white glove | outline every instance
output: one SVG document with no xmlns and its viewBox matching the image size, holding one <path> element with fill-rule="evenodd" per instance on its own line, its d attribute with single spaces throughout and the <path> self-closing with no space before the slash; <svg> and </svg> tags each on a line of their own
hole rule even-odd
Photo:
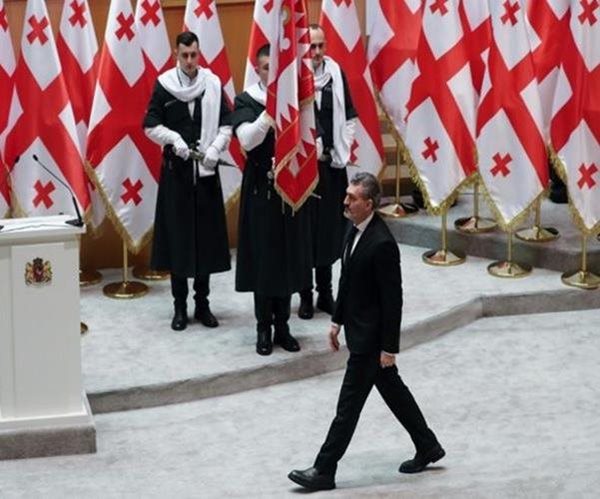
<svg viewBox="0 0 600 499">
<path fill-rule="evenodd" d="M 217 165 L 219 158 L 219 152 L 217 148 L 211 145 L 207 149 L 204 158 L 203 162 L 203 166 L 208 169 L 214 169 Z"/>
<path fill-rule="evenodd" d="M 185 160 L 189 159 L 190 152 L 189 148 L 186 142 L 179 136 L 173 143 L 173 148 L 175 155 Z"/>
<path fill-rule="evenodd" d="M 322 138 L 318 137 L 316 140 L 316 151 L 317 159 L 319 160 L 323 160 L 323 154 L 324 150 Z"/>
</svg>

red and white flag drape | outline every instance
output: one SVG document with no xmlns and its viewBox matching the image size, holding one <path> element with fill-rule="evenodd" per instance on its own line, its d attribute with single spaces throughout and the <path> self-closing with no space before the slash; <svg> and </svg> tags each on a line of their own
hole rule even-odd
<svg viewBox="0 0 600 499">
<path fill-rule="evenodd" d="M 552 116 L 553 99 L 555 92 L 564 38 L 569 36 L 569 19 L 568 15 L 569 7 L 569 0 L 528 0 L 527 7 L 527 13 L 530 24 L 540 42 L 533 52 L 534 65 L 540 93 L 544 124 L 544 139 L 548 140 L 550 123 Z"/>
<path fill-rule="evenodd" d="M 153 226 L 158 177 L 159 171 L 152 168 L 157 146 L 144 135 L 142 121 L 148 104 L 149 84 L 144 74 L 146 68 L 139 39 L 136 34 L 134 14 L 129 0 L 111 0 L 103 46 L 100 57 L 98 73 L 87 142 L 88 172 L 103 196 L 109 216 L 130 250 L 137 253 L 150 238 Z"/>
<path fill-rule="evenodd" d="M 570 10 L 569 29 L 566 36 L 562 39 L 562 55 L 553 107 L 554 111 L 551 126 L 551 144 L 564 170 L 570 200 L 578 227 L 587 234 L 600 231 L 600 3 L 596 0 L 570 0 Z"/>
<path fill-rule="evenodd" d="M 85 147 L 93 97 L 97 76 L 97 67 L 99 51 L 94 27 L 88 2 L 87 0 L 64 0 L 57 40 L 57 49 L 73 110 L 77 130 L 78 142 L 82 159 L 85 159 Z M 92 182 L 86 180 L 91 202 L 92 213 L 89 222 L 94 230 L 98 228 L 105 218 L 105 209 L 101 197 Z"/>
<path fill-rule="evenodd" d="M 378 175 L 383 165 L 383 146 L 381 137 L 379 121 L 370 70 L 367 61 L 366 52 L 361 37 L 361 32 L 356 7 L 354 0 L 323 0 L 320 23 L 323 28 L 327 42 L 327 53 L 338 63 L 345 74 L 351 94 L 353 103 L 358 115 L 354 141 L 351 147 L 350 163 L 358 165 L 363 170 Z"/>
<path fill-rule="evenodd" d="M 305 9 L 304 0 L 276 0 L 273 7 L 275 11 L 276 21 L 273 25 L 266 110 L 275 122 L 275 134 L 276 138 L 274 158 L 275 176 L 275 187 L 283 200 L 295 210 L 299 209 L 313 191 L 318 180 L 318 174 L 316 154 L 316 130 L 314 110 L 314 85 L 310 54 L 310 42 L 307 13 Z"/>
<path fill-rule="evenodd" d="M 244 89 L 246 89 L 259 81 L 259 78 L 255 70 L 256 62 L 256 54 L 259 49 L 266 44 L 272 44 L 272 34 L 274 31 L 274 24 L 276 20 L 276 12 L 274 0 L 256 0 L 254 4 L 253 19 L 251 28 L 245 72 Z"/>
<path fill-rule="evenodd" d="M 417 76 L 413 82 L 408 108 L 405 142 L 410 154 L 428 209 L 433 213 L 438 213 L 446 209 L 460 187 L 476 171 L 475 156 L 475 135 L 477 95 L 471 70 L 471 59 L 465 41 L 465 23 L 460 0 L 427 0 L 424 7 L 422 32 L 417 51 Z"/>
<path fill-rule="evenodd" d="M 235 95 L 235 90 L 227 53 L 223 37 L 215 0 L 188 0 L 186 6 L 184 17 L 184 29 L 191 31 L 199 37 L 200 65 L 209 69 L 219 77 L 229 104 L 232 108 Z M 236 198 L 241 182 L 241 171 L 244 165 L 244 159 L 237 137 L 232 137 L 228 150 L 223 153 L 222 159 L 228 163 L 236 165 L 238 169 L 226 167 L 220 168 L 219 172 L 225 204 Z"/>
<path fill-rule="evenodd" d="M 531 28 L 526 25 L 525 0 L 507 0 L 503 2 L 489 0 L 492 39 L 488 56 L 481 100 L 477 116 L 477 142 L 479 158 L 479 171 L 499 223 L 505 228 L 510 229 L 543 192 L 548 183 L 548 172 L 546 146 L 543 136 L 543 118 L 532 52 L 539 45 L 539 40 Z"/>
<path fill-rule="evenodd" d="M 407 104 L 410 94 L 411 87 L 415 74 L 416 53 L 421 31 L 423 0 L 373 0 L 367 3 L 367 31 L 368 37 L 367 56 L 374 84 L 379 93 L 380 102 L 402 139 L 405 138 Z"/>
<path fill-rule="evenodd" d="M 10 208 L 10 188 L 6 165 L 14 162 L 14 157 L 12 160 L 4 157 L 4 151 L 5 133 L 7 127 L 9 115 L 9 107 L 8 105 L 11 101 L 14 88 L 14 81 L 13 77 L 16 64 L 8 20 L 3 0 L 0 0 L 0 46 L 3 48 L 0 51 L 0 218 L 7 216 Z"/>
<path fill-rule="evenodd" d="M 13 212 L 23 216 L 41 216 L 74 211 L 70 193 L 33 160 L 34 155 L 57 176 L 70 186 L 83 213 L 89 209 L 90 204 L 73 112 L 59 60 L 46 6 L 44 0 L 27 0 L 21 43 L 21 54 L 14 73 L 15 89 L 10 106 L 5 148 L 5 158 L 21 158 L 12 168 Z"/>
</svg>

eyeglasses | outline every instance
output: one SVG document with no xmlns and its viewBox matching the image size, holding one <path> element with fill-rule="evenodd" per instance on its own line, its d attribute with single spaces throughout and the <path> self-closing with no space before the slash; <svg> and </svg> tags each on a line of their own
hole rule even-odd
<svg viewBox="0 0 600 499">
<path fill-rule="evenodd" d="M 311 43 L 310 46 L 310 50 L 315 51 L 317 48 L 321 50 L 324 48 L 325 43 L 323 42 L 319 43 Z"/>
</svg>

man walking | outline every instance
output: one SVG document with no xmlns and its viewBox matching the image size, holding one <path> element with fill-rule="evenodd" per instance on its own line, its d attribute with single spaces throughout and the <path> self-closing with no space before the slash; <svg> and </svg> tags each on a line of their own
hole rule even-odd
<svg viewBox="0 0 600 499">
<path fill-rule="evenodd" d="M 427 465 L 444 457 L 445 452 L 428 426 L 414 398 L 399 376 L 395 363 L 395 355 L 398 351 L 402 305 L 402 286 L 398 246 L 385 223 L 375 212 L 381 197 L 380 187 L 376 178 L 368 173 L 358 173 L 351 179 L 344 202 L 345 214 L 353 224 L 345 239 L 342 257 L 342 271 L 339 283 L 338 295 L 329 335 L 330 344 L 333 350 L 339 350 L 339 331 L 343 326 L 350 355 L 338 401 L 337 412 L 325 441 L 312 467 L 305 470 L 294 470 L 288 475 L 291 480 L 308 489 L 323 490 L 335 488 L 335 475 L 338 463 L 348 447 L 366 399 L 374 384 L 396 418 L 408 432 L 416 448 L 416 457 L 401 464 L 399 471 L 405 473 L 421 472 Z"/>
<path fill-rule="evenodd" d="M 163 163 L 158 190 L 151 264 L 152 269 L 171 271 L 171 285 L 175 311 L 171 326 L 173 330 L 185 330 L 188 322 L 187 310 L 188 278 L 194 278 L 195 302 L 194 317 L 207 327 L 218 327 L 218 322 L 209 307 L 209 274 L 230 270 L 230 259 L 224 207 L 220 180 L 217 168 L 220 153 L 226 149 L 231 138 L 230 110 L 224 98 L 219 78 L 209 70 L 198 67 L 199 48 L 197 36 L 189 31 L 177 35 L 175 54 L 177 58 L 177 67 L 159 75 L 143 124 L 148 137 L 163 147 Z M 196 149 L 203 157 L 199 160 L 191 157 L 191 149 Z"/>
</svg>

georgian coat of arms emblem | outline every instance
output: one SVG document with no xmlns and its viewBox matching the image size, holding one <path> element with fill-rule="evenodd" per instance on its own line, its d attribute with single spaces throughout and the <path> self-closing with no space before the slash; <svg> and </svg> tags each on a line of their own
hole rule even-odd
<svg viewBox="0 0 600 499">
<path fill-rule="evenodd" d="M 52 278 L 52 267 L 50 261 L 45 261 L 41 258 L 34 258 L 32 262 L 27 262 L 25 269 L 25 280 L 27 285 L 43 284 L 51 282 Z"/>
</svg>

